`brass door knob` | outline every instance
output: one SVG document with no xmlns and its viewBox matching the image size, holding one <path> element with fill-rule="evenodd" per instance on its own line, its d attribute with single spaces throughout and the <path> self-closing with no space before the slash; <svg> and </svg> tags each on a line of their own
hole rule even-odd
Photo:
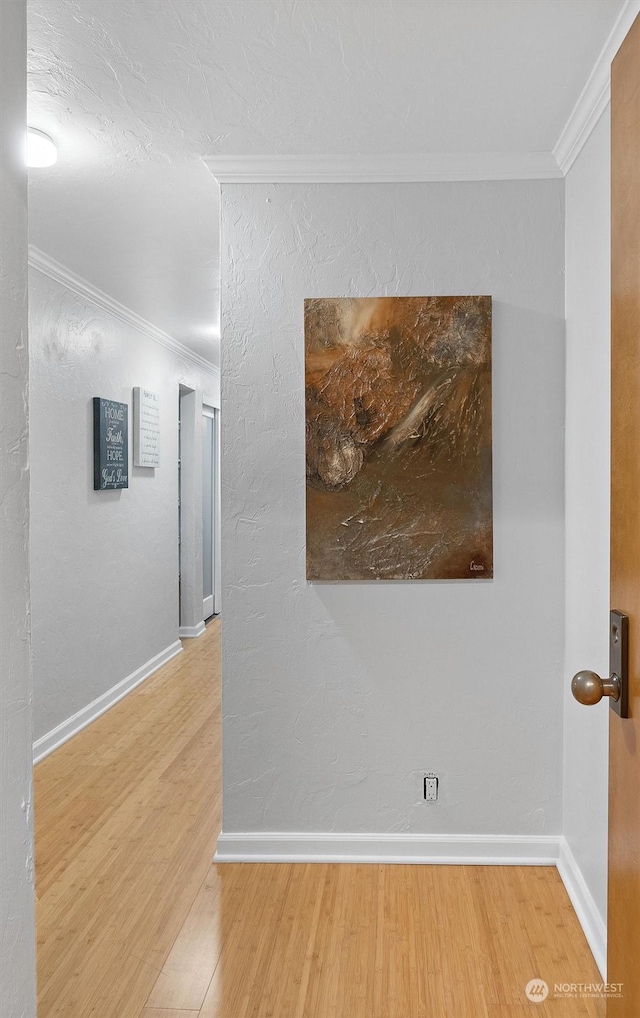
<svg viewBox="0 0 640 1018">
<path fill-rule="evenodd" d="M 571 683 L 571 690 L 575 699 L 583 705 L 593 705 L 597 703 L 605 696 L 610 697 L 615 701 L 619 700 L 621 692 L 621 685 L 619 677 L 615 674 L 605 680 L 593 671 L 584 670 L 575 674 Z"/>
</svg>

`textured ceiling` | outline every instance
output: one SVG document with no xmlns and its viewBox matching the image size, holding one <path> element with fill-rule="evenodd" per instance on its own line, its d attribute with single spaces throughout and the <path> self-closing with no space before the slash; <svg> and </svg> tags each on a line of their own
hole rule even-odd
<svg viewBox="0 0 640 1018">
<path fill-rule="evenodd" d="M 623 4 L 618 0 L 196 0 L 29 0 L 29 122 L 52 135 L 59 143 L 59 164 L 30 174 L 30 241 L 142 316 L 205 355 L 217 361 L 218 273 L 218 194 L 201 158 L 210 154 L 504 152 L 551 151 Z"/>
</svg>

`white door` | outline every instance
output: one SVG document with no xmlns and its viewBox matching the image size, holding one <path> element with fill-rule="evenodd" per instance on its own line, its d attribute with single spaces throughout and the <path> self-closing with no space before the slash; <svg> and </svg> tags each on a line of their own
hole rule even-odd
<svg viewBox="0 0 640 1018">
<path fill-rule="evenodd" d="M 203 618 L 206 620 L 220 611 L 219 582 L 219 516 L 218 505 L 219 495 L 218 456 L 219 430 L 219 411 L 214 408 L 203 406 L 203 545 L 202 549 L 203 571 Z"/>
</svg>

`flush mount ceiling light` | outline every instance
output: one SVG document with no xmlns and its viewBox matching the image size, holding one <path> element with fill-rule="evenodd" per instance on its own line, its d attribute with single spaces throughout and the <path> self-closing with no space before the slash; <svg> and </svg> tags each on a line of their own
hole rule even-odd
<svg viewBox="0 0 640 1018">
<path fill-rule="evenodd" d="M 27 131 L 26 158 L 28 168 L 42 168 L 51 166 L 57 162 L 57 148 L 54 142 L 48 135 L 41 131 L 28 126 Z"/>
</svg>

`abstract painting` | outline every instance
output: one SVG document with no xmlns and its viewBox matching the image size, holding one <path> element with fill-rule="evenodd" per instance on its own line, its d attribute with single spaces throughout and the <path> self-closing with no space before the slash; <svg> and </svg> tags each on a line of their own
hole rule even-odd
<svg viewBox="0 0 640 1018">
<path fill-rule="evenodd" d="M 487 296 L 428 297 L 318 298 L 305 300 L 306 473 L 307 479 L 306 520 L 307 580 L 487 579 L 493 576 L 491 377 L 491 298 Z"/>
</svg>

